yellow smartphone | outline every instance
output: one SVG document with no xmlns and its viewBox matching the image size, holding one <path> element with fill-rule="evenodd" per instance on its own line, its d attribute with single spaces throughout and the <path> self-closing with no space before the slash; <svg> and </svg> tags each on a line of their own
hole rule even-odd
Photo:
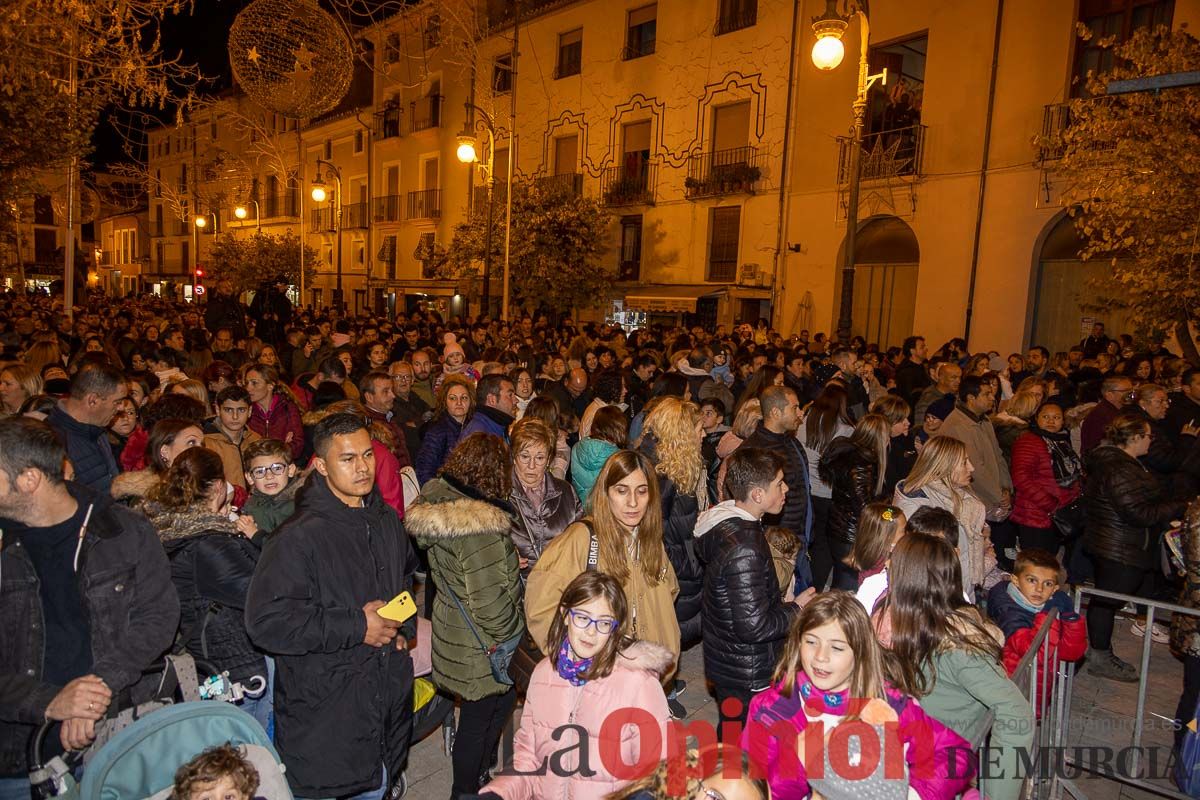
<svg viewBox="0 0 1200 800">
<path fill-rule="evenodd" d="M 402 623 L 417 613 L 417 609 L 414 601 L 409 591 L 403 591 L 384 606 L 376 610 L 379 615 L 387 619 Z"/>
</svg>

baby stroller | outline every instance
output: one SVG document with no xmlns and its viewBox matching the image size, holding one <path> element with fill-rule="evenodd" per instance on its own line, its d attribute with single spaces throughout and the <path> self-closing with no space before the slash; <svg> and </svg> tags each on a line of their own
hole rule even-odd
<svg viewBox="0 0 1200 800">
<path fill-rule="evenodd" d="M 43 763 L 42 746 L 51 724 L 43 725 L 31 743 L 30 780 L 39 797 L 75 800 L 165 800 L 171 796 L 176 769 L 208 748 L 228 743 L 238 747 L 259 772 L 260 785 L 256 795 L 269 800 L 291 800 L 292 795 L 284 776 L 284 767 L 265 730 L 251 715 L 229 704 L 244 695 L 244 686 L 229 681 L 227 674 L 217 674 L 200 683 L 196 673 L 196 664 L 188 655 L 169 655 L 156 699 L 120 713 L 85 754 L 71 753 Z M 87 766 L 78 785 L 71 772 L 81 759 Z"/>
</svg>

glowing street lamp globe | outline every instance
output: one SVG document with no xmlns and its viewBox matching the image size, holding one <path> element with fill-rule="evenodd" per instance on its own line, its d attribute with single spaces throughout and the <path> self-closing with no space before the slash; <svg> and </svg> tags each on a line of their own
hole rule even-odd
<svg viewBox="0 0 1200 800">
<path fill-rule="evenodd" d="M 246 219 L 248 215 L 248 211 L 245 206 L 237 206 L 234 210 L 234 214 L 237 219 L 242 220 Z"/>
<path fill-rule="evenodd" d="M 456 153 L 458 160 L 462 163 L 473 163 L 478 160 L 477 149 L 477 141 L 473 136 L 465 135 L 458 136 L 458 144 Z"/>
<path fill-rule="evenodd" d="M 202 229 L 206 227 L 207 223 L 207 219 L 202 216 L 197 216 L 194 221 L 195 227 Z"/>
<path fill-rule="evenodd" d="M 844 56 L 844 46 L 840 37 L 840 33 L 826 32 L 822 35 L 819 35 L 812 49 L 812 61 L 817 68 L 824 71 L 834 70 L 842 63 Z"/>
<path fill-rule="evenodd" d="M 324 183 L 320 181 L 315 181 L 311 191 L 311 196 L 314 201 L 318 203 L 325 202 L 328 196 L 327 188 Z"/>
</svg>

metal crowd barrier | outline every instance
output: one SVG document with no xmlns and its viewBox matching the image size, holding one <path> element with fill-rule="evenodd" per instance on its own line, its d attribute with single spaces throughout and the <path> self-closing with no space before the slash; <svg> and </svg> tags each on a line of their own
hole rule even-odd
<svg viewBox="0 0 1200 800">
<path fill-rule="evenodd" d="M 1200 611 L 1170 603 L 1158 601 L 1081 586 L 1074 590 L 1074 606 L 1077 611 L 1081 609 L 1084 595 L 1094 600 L 1100 598 L 1119 604 L 1131 603 L 1146 608 L 1146 633 L 1143 637 L 1136 705 L 1129 748 L 1129 775 L 1108 768 L 1102 769 L 1075 757 L 1067 747 L 1067 736 L 1071 719 L 1071 701 L 1077 670 L 1076 663 L 1060 663 L 1053 678 L 1053 692 L 1049 698 L 1035 699 L 1035 708 L 1049 706 L 1051 717 L 1040 717 L 1034 743 L 1039 768 L 1026 784 L 1027 793 L 1022 798 L 1057 800 L 1065 793 L 1074 798 L 1086 800 L 1086 795 L 1076 783 L 1061 773 L 1067 768 L 1079 773 L 1086 773 L 1161 796 L 1181 800 L 1192 799 L 1171 787 L 1152 782 L 1140 771 L 1147 688 L 1153 640 L 1151 634 L 1157 613 L 1164 612 L 1200 617 Z M 1037 678 L 1035 669 L 1028 686 L 1033 687 Z M 1043 765 L 1043 758 L 1053 759 L 1048 765 Z M 1021 669 L 1020 665 L 1013 677 L 1015 681 Z M 1021 665 L 1027 667 L 1028 653 Z M 1047 751 L 1044 746 L 1055 748 Z"/>
</svg>

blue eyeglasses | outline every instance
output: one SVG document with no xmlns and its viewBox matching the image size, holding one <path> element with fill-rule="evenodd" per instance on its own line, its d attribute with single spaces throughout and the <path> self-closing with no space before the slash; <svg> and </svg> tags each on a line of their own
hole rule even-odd
<svg viewBox="0 0 1200 800">
<path fill-rule="evenodd" d="M 612 633 L 617 626 L 617 620 L 610 618 L 592 618 L 588 615 L 580 611 L 571 608 L 567 613 L 572 624 L 576 629 L 585 630 L 589 627 L 594 625 L 598 634 L 603 635 L 608 635 Z"/>
</svg>

